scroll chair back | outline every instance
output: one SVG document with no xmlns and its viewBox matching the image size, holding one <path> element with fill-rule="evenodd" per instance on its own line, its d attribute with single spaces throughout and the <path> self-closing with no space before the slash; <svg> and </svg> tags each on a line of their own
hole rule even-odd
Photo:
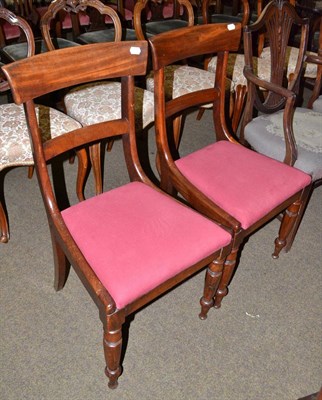
<svg viewBox="0 0 322 400">
<path fill-rule="evenodd" d="M 120 362 L 122 342 L 122 326 L 127 316 L 150 302 L 207 265 L 208 269 L 205 287 L 205 298 L 210 301 L 216 283 L 220 278 L 224 260 L 230 249 L 231 236 L 228 232 L 204 217 L 173 199 L 155 187 L 149 180 L 143 171 L 138 158 L 136 142 L 134 106 L 134 76 L 144 75 L 146 71 L 148 46 L 147 41 L 138 41 L 134 44 L 130 42 L 96 44 L 51 52 L 11 65 L 6 66 L 4 70 L 12 89 L 15 102 L 24 104 L 32 141 L 37 174 L 48 218 L 53 245 L 56 274 L 55 287 L 58 291 L 63 287 L 67 278 L 67 261 L 72 264 L 76 272 L 99 309 L 99 313 L 104 329 L 104 350 L 106 361 L 105 372 L 109 379 L 109 388 L 115 388 L 121 371 Z M 83 149 L 85 145 L 119 134 L 122 138 L 127 169 L 131 182 L 79 203 L 74 204 L 61 211 L 58 204 L 48 175 L 47 164 L 51 159 L 74 148 Z M 33 98 L 43 93 L 69 86 L 96 80 L 122 78 L 122 115 L 116 120 L 103 122 L 71 131 L 67 134 L 43 143 L 39 134 L 39 126 L 36 119 Z"/>
<path fill-rule="evenodd" d="M 0 104 L 0 242 L 4 243 L 9 241 L 9 228 L 4 196 L 4 173 L 10 168 L 18 166 L 29 166 L 28 178 L 32 177 L 34 161 L 33 159 L 25 116 L 23 107 L 12 103 Z M 37 109 L 37 115 L 41 123 L 43 141 L 51 137 L 51 132 L 55 132 L 55 135 L 80 126 L 77 122 L 56 110 L 38 104 Z M 31 29 L 28 23 L 5 8 L 0 8 L 0 18 L 20 28 L 25 34 L 28 46 L 28 57 L 33 56 L 35 51 L 34 37 Z M 0 91 L 9 90 L 9 86 L 5 78 L 1 83 Z"/>
<path fill-rule="evenodd" d="M 51 33 L 52 33 L 53 22 L 61 13 L 65 13 L 62 17 L 66 19 L 66 14 L 70 16 L 73 28 L 73 37 L 74 41 L 80 44 L 88 44 L 101 42 L 118 41 L 125 39 L 130 40 L 135 40 L 135 33 L 132 28 L 132 35 L 124 35 L 124 29 L 122 30 L 121 19 L 117 12 L 110 6 L 98 0 L 54 0 L 51 4 L 47 12 L 41 19 L 41 29 L 44 40 L 49 50 L 57 48 L 56 44 L 53 41 Z M 89 25 L 85 32 L 81 32 L 80 16 L 88 15 Z M 107 20 L 109 23 L 105 24 Z"/>
<path fill-rule="evenodd" d="M 9 44 L 3 47 L 1 51 L 2 54 L 5 59 L 10 62 L 20 60 L 27 57 L 28 48 L 28 44 L 26 42 L 17 43 Z M 56 36 L 56 32 L 58 32 L 61 30 L 56 26 L 55 35 L 53 38 L 54 47 L 58 49 L 63 49 L 61 48 L 69 47 L 78 46 L 78 44 L 71 40 Z M 45 42 L 43 38 L 35 38 L 35 54 L 45 53 L 48 50 Z M 40 23 L 41 25 L 41 19 L 45 17 L 50 8 L 53 6 L 54 0 L 49 6 L 47 10 L 41 18 Z M 57 23 L 60 23 L 59 17 L 57 21 Z"/>
<path fill-rule="evenodd" d="M 230 227 L 233 233 L 233 249 L 226 262 L 222 280 L 214 298 L 215 307 L 219 307 L 222 299 L 227 293 L 227 287 L 235 268 L 238 250 L 244 239 L 286 209 L 288 210 L 283 219 L 278 237 L 275 242 L 274 258 L 278 258 L 280 251 L 288 246 L 288 238 L 307 199 L 311 183 L 310 176 L 285 164 L 266 157 L 244 147 L 234 139 L 227 127 L 225 115 L 225 93 L 226 71 L 230 51 L 237 51 L 240 42 L 241 26 L 237 25 L 232 31 L 229 24 L 209 24 L 180 29 L 171 33 L 165 33 L 149 39 L 152 54 L 155 85 L 156 140 L 160 159 L 161 187 L 169 193 L 179 193 L 192 207 L 216 221 Z M 217 53 L 216 77 L 213 88 L 183 95 L 171 100 L 166 99 L 164 86 L 164 71 L 167 65 L 177 61 L 180 56 L 187 58 L 194 55 Z M 209 103 L 213 103 L 214 129 L 214 142 L 182 157 L 173 144 L 173 137 L 167 123 L 179 113 L 187 112 L 197 106 Z M 176 52 L 180 47 L 181 53 Z"/>
</svg>

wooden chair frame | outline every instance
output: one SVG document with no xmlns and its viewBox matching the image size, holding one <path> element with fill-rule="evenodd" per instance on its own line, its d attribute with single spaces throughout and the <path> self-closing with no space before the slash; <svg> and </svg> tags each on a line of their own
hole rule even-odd
<svg viewBox="0 0 322 400">
<path fill-rule="evenodd" d="M 61 215 L 48 174 L 47 163 L 56 156 L 76 148 L 82 151 L 84 146 L 118 134 L 122 135 L 125 156 L 131 181 L 142 182 L 168 198 L 165 194 L 155 187 L 145 174 L 139 162 L 136 145 L 134 113 L 134 76 L 145 74 L 147 65 L 148 45 L 147 41 L 137 41 L 135 44 L 128 42 L 97 44 L 55 51 L 35 56 L 31 61 L 27 59 L 4 67 L 4 72 L 10 85 L 16 104 L 24 104 L 34 151 L 35 164 L 39 183 L 49 222 L 54 253 L 55 269 L 55 289 L 60 290 L 64 285 L 68 275 L 69 263 L 73 265 L 76 272 L 98 307 L 100 316 L 104 329 L 104 348 L 106 363 L 106 374 L 109 379 L 109 388 L 115 388 L 121 371 L 120 361 L 122 344 L 122 326 L 127 316 L 175 286 L 208 264 L 209 268 L 205 286 L 204 301 L 211 300 L 220 278 L 224 261 L 231 248 L 230 244 L 210 255 L 203 258 L 181 272 L 135 300 L 121 309 L 117 309 L 115 301 L 95 273 L 74 240 Z M 104 122 L 72 131 L 67 134 L 42 143 L 36 118 L 33 99 L 42 94 L 67 87 L 104 79 L 113 79 L 121 77 L 123 90 L 122 101 L 122 118 Z"/>
<path fill-rule="evenodd" d="M 204 214 L 218 223 L 230 227 L 233 233 L 233 249 L 226 261 L 223 276 L 214 299 L 214 307 L 220 307 L 222 299 L 228 292 L 227 288 L 235 269 L 238 251 L 245 238 L 285 210 L 289 211 L 284 216 L 279 233 L 279 237 L 275 241 L 274 259 L 278 257 L 282 248 L 288 250 L 288 239 L 294 225 L 304 209 L 311 189 L 310 185 L 296 193 L 290 198 L 284 201 L 268 213 L 246 229 L 243 229 L 240 222 L 216 204 L 186 178 L 180 171 L 175 162 L 179 157 L 177 150 L 173 145 L 173 138 L 166 125 L 172 118 L 190 108 L 213 102 L 213 113 L 216 141 L 227 141 L 240 145 L 232 135 L 226 125 L 225 110 L 225 91 L 226 73 L 229 51 L 235 51 L 239 48 L 241 29 L 240 23 L 234 30 L 229 31 L 226 24 L 210 24 L 206 25 L 184 28 L 170 34 L 165 33 L 149 39 L 152 55 L 155 80 L 156 140 L 160 160 L 161 186 L 166 192 L 174 194 L 179 192 L 193 208 Z M 165 100 L 164 85 L 164 70 L 167 65 L 178 61 L 181 57 L 185 58 L 217 52 L 218 56 L 214 88 L 184 95 L 169 101 Z M 181 48 L 180 55 L 176 49 Z M 233 184 L 227 181 L 227 185 Z"/>
</svg>

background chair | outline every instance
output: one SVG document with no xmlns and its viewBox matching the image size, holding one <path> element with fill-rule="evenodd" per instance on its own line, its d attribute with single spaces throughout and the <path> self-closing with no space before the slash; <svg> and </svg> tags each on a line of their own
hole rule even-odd
<svg viewBox="0 0 322 400">
<path fill-rule="evenodd" d="M 235 268 L 238 250 L 246 238 L 284 210 L 288 210 L 282 221 L 278 237 L 275 242 L 274 258 L 278 258 L 280 251 L 285 248 L 294 227 L 307 201 L 311 187 L 311 180 L 310 176 L 290 166 L 264 156 L 246 148 L 237 142 L 230 133 L 225 122 L 225 92 L 226 70 L 230 51 L 236 51 L 240 43 L 241 26 L 237 25 L 233 30 L 226 24 L 210 24 L 206 25 L 190 27 L 156 36 L 149 40 L 151 47 L 155 84 L 156 139 L 160 159 L 161 187 L 169 193 L 179 193 L 192 207 L 216 221 L 230 227 L 233 233 L 233 249 L 227 260 L 221 281 L 213 302 L 204 305 L 207 310 L 213 305 L 219 307 L 222 299 L 227 293 L 227 287 Z M 213 88 L 184 95 L 171 100 L 167 100 L 164 87 L 164 70 L 167 65 L 177 61 L 180 57 L 186 58 L 203 54 L 210 54 L 217 53 L 216 79 Z M 197 106 L 213 102 L 215 134 L 213 143 L 181 157 L 173 143 L 173 137 L 167 127 L 172 118 Z M 172 49 L 181 48 L 180 54 Z M 201 317 L 206 318 L 206 309 Z"/>
<path fill-rule="evenodd" d="M 144 40 L 162 32 L 175 32 L 176 29 L 188 26 L 193 26 L 194 22 L 194 13 L 193 8 L 190 2 L 186 0 L 179 0 L 170 4 L 170 16 L 164 12 L 163 14 L 159 5 L 154 5 L 159 8 L 159 12 L 149 12 L 148 4 L 152 8 L 155 3 L 151 0 L 138 0 L 134 9 L 134 26 L 138 40 Z M 197 67 L 189 65 L 189 60 L 180 60 L 180 63 L 168 65 L 165 71 L 165 85 L 166 95 L 168 99 L 175 98 L 180 95 L 212 87 L 214 79 L 214 74 Z M 177 144 L 180 139 L 180 133 L 182 126 L 182 119 L 179 114 L 173 122 L 174 126 L 174 134 Z M 154 72 L 149 69 L 145 81 L 146 89 L 151 92 L 154 92 Z M 159 17 L 156 22 L 150 19 L 154 13 Z M 178 15 L 186 16 L 186 20 L 178 19 Z M 160 6 L 167 4 L 167 2 L 161 1 Z M 163 17 L 165 14 L 168 18 Z"/>
<path fill-rule="evenodd" d="M 230 53 L 227 75 L 229 79 L 228 91 L 230 92 L 230 107 L 229 118 L 231 122 L 231 127 L 234 133 L 236 132 L 239 124 L 244 104 L 246 89 L 246 83 L 243 74 L 244 61 L 242 40 L 240 46 L 236 53 Z M 241 9 L 241 13 L 237 15 L 223 13 L 222 1 L 216 2 L 216 7 L 217 13 L 212 13 L 213 3 L 211 0 L 202 0 L 202 23 L 204 24 L 225 22 L 226 23 L 241 23 L 242 27 L 249 23 L 250 19 L 250 6 L 248 0 L 244 0 L 240 2 Z M 217 56 L 212 54 L 204 58 L 204 69 L 213 73 L 216 73 Z M 201 119 L 203 113 L 205 109 L 202 107 L 196 119 Z"/>
<path fill-rule="evenodd" d="M 111 81 L 99 82 L 78 86 L 64 93 L 63 103 L 62 106 L 66 113 L 74 119 L 80 122 L 84 126 L 105 121 L 119 118 L 121 114 L 121 82 L 114 80 Z M 77 0 L 69 4 L 69 0 L 56 0 L 55 8 L 52 3 L 41 22 L 41 27 L 45 43 L 49 50 L 54 50 L 55 48 L 50 35 L 50 21 L 57 13 L 58 9 L 67 9 L 71 14 L 79 12 L 80 10 L 85 11 L 89 8 L 95 8 L 101 15 L 110 17 L 114 24 L 111 28 L 113 40 L 117 42 L 122 41 L 122 25 L 117 13 L 113 8 L 104 5 L 99 0 Z M 136 100 L 135 104 L 136 108 L 136 116 L 137 130 L 142 131 L 154 121 L 154 111 L 153 94 L 139 87 L 136 87 Z M 95 181 L 95 189 L 97 194 L 102 192 L 103 188 L 102 161 L 101 147 L 98 143 L 90 147 L 90 155 Z M 108 138 L 109 142 L 108 149 L 111 149 L 113 142 L 113 138 Z M 84 175 L 80 181 L 84 181 L 88 171 L 83 170 Z"/>
<path fill-rule="evenodd" d="M 103 343 L 106 362 L 105 372 L 109 379 L 109 388 L 116 388 L 121 370 L 120 364 L 122 341 L 122 327 L 127 316 L 146 305 L 208 264 L 204 295 L 204 301 L 211 300 L 220 277 L 224 260 L 230 249 L 231 236 L 228 232 L 189 208 L 184 206 L 153 186 L 141 168 L 137 154 L 134 109 L 134 75 L 144 75 L 146 71 L 148 46 L 147 41 L 137 41 L 134 46 L 132 42 L 109 43 L 83 46 L 62 51 L 50 52 L 37 56 L 31 61 L 27 59 L 4 67 L 16 104 L 24 103 L 34 149 L 35 164 L 51 233 L 56 271 L 55 287 L 57 291 L 64 286 L 68 273 L 67 262 L 70 262 L 99 309 L 99 313 L 104 329 Z M 48 175 L 47 162 L 73 148 L 77 149 L 116 134 L 122 135 L 126 163 L 131 182 L 60 211 L 54 192 Z M 117 77 L 122 77 L 122 114 L 119 119 L 100 123 L 74 130 L 65 135 L 43 143 L 39 131 L 33 98 L 50 91 L 73 85 Z"/>
<path fill-rule="evenodd" d="M 322 113 L 318 111 L 319 100 L 316 104 L 317 109 L 313 110 L 302 107 L 296 107 L 296 101 L 301 79 L 305 57 L 305 48 L 301 46 L 298 55 L 297 64 L 290 82 L 285 81 L 285 57 L 288 53 L 286 48 L 288 32 L 283 28 L 283 33 L 278 29 L 270 31 L 272 43 L 282 43 L 280 35 L 282 34 L 285 45 L 277 50 L 272 47 L 272 69 L 271 78 L 268 82 L 258 78 L 252 67 L 252 54 L 251 50 L 253 30 L 261 29 L 260 24 L 252 26 L 245 30 L 244 38 L 245 46 L 245 75 L 248 81 L 248 94 L 241 129 L 240 140 L 255 150 L 270 157 L 288 163 L 312 176 L 313 187 L 320 185 L 322 181 Z M 321 57 L 311 55 L 305 59 L 311 63 L 318 65 L 316 85 L 309 102 L 309 108 L 313 106 L 321 91 Z M 287 16 L 291 21 L 294 17 L 293 9 L 284 4 L 283 9 L 292 11 L 284 13 L 284 22 L 287 22 Z M 287 249 L 291 246 L 298 226 L 300 222 L 299 218 L 287 245 Z M 277 18 L 268 11 L 266 18 L 262 20 L 262 24 L 270 24 L 270 18 Z M 265 97 L 262 96 L 262 88 L 265 88 L 267 93 Z M 260 115 L 256 116 L 259 110 Z"/>
<path fill-rule="evenodd" d="M 58 11 L 63 10 L 63 6 L 68 7 L 68 3 L 73 1 L 71 0 L 67 0 L 62 3 L 58 0 L 55 0 L 50 3 L 49 7 L 44 9 L 39 17 L 37 24 L 38 31 L 40 32 L 40 26 L 42 23 L 41 21 L 44 17 L 47 21 L 47 16 L 51 14 L 51 10 L 56 9 L 55 17 L 57 13 L 57 19 L 54 21 L 51 20 L 49 29 L 51 30 L 52 34 L 52 41 L 54 48 L 64 48 L 69 47 L 80 46 L 72 40 L 57 36 L 61 33 L 62 29 L 61 27 L 62 19 Z M 27 57 L 28 43 L 24 41 L 20 41 L 19 43 L 15 43 L 6 45 L 1 49 L 1 54 L 4 60 L 8 62 L 16 61 Z M 46 52 L 48 50 L 45 42 L 43 38 L 36 36 L 35 45 L 35 54 Z"/>
<path fill-rule="evenodd" d="M 245 52 L 245 75 L 248 81 L 248 94 L 240 137 L 242 142 L 247 142 L 253 149 L 268 156 L 295 166 L 312 176 L 312 181 L 319 181 L 322 177 L 322 156 L 321 137 L 322 115 L 306 108 L 300 107 L 295 107 L 303 70 L 303 65 L 306 51 L 303 43 L 299 49 L 297 63 L 290 82 L 285 79 L 285 58 L 288 54 L 287 49 L 288 37 L 291 33 L 292 23 L 302 23 L 295 13 L 293 8 L 286 2 L 279 6 L 272 3 L 265 11 L 262 19 L 257 23 L 246 28 L 244 36 Z M 258 78 L 252 64 L 252 39 L 256 32 L 266 27 L 270 37 L 272 66 L 271 79 L 267 81 Z M 283 29 L 279 29 L 277 25 L 272 30 L 273 22 L 281 15 L 283 15 Z M 263 97 L 261 88 L 266 88 L 266 95 Z M 322 79 L 320 70 L 317 84 Z M 307 24 L 302 27 L 308 33 Z M 257 110 L 261 114 L 256 116 Z M 288 32 L 285 26 L 289 26 Z M 280 43 L 278 49 L 276 43 Z"/>
<path fill-rule="evenodd" d="M 0 242 L 5 243 L 9 240 L 9 230 L 4 195 L 4 171 L 16 166 L 26 166 L 33 167 L 34 164 L 23 107 L 15 104 L 0 104 L 0 199 Z M 69 117 L 54 109 L 39 105 L 37 107 L 37 117 L 39 118 L 43 140 L 49 139 L 52 136 L 80 127 L 80 124 Z M 23 18 L 18 17 L 6 8 L 0 8 L 0 19 L 3 19 L 22 30 L 25 34 L 28 46 L 28 57 L 32 56 L 35 50 L 34 39 L 32 31 L 27 22 Z M 1 84 L 1 90 L 9 90 L 9 84 L 4 80 Z M 86 159 L 81 158 L 81 163 L 86 164 Z M 28 171 L 30 179 L 32 175 L 32 169 Z M 82 182 L 78 184 L 82 187 Z"/>
</svg>

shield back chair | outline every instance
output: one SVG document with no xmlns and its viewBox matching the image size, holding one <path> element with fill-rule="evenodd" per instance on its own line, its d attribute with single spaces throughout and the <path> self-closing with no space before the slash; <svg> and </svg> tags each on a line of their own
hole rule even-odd
<svg viewBox="0 0 322 400">
<path fill-rule="evenodd" d="M 241 141 L 260 153 L 280 161 L 283 161 L 309 174 L 312 178 L 312 189 L 322 184 L 322 134 L 321 79 L 321 56 L 312 54 L 306 57 L 307 65 L 316 63 L 317 69 L 316 83 L 308 103 L 308 108 L 295 106 L 298 87 L 302 74 L 305 52 L 298 52 L 298 64 L 293 74 L 292 82 L 283 81 L 283 66 L 285 62 L 283 58 L 287 52 L 281 48 L 277 51 L 272 48 L 272 64 L 273 70 L 270 81 L 264 81 L 256 76 L 252 67 L 252 61 L 250 48 L 252 41 L 252 30 L 257 26 L 252 26 L 244 32 L 245 52 L 245 75 L 248 81 L 248 94 L 240 134 Z M 300 221 L 299 217 L 288 242 L 287 250 L 292 244 Z M 266 90 L 267 95 L 263 99 L 262 92 L 263 86 Z M 320 45 L 319 54 L 321 54 L 322 39 L 320 35 Z M 281 43 L 276 32 L 275 41 Z M 301 209 L 303 214 L 305 209 Z M 265 21 L 269 22 L 268 17 Z"/>
<path fill-rule="evenodd" d="M 21 166 L 29 166 L 29 171 L 28 175 L 31 179 L 34 164 L 23 107 L 12 103 L 0 104 L 0 243 L 6 243 L 9 239 L 9 226 L 8 222 L 4 196 L 4 184 L 5 172 L 14 167 Z M 80 127 L 80 124 L 69 117 L 58 111 L 38 104 L 37 109 L 37 116 L 41 124 L 41 131 L 43 136 L 43 140 L 50 138 L 51 132 L 55 132 L 55 135 Z M 15 26 L 19 27 L 25 34 L 28 45 L 28 57 L 34 56 L 35 47 L 33 34 L 29 25 L 26 21 L 5 8 L 0 8 L 0 18 Z M 1 91 L 9 90 L 9 86 L 5 79 L 1 83 Z M 84 154 L 80 156 L 80 165 L 86 166 L 86 158 Z M 82 187 L 84 183 L 80 182 L 78 186 Z"/>
<path fill-rule="evenodd" d="M 225 114 L 225 92 L 226 70 L 230 51 L 237 51 L 240 42 L 241 26 L 237 25 L 232 31 L 229 24 L 208 24 L 181 29 L 171 33 L 165 33 L 149 39 L 152 55 L 155 84 L 155 124 L 157 147 L 159 153 L 161 177 L 161 188 L 174 195 L 178 192 L 192 207 L 217 222 L 230 226 L 233 233 L 233 249 L 225 264 L 222 278 L 213 303 L 209 303 L 208 310 L 213 304 L 219 308 L 222 299 L 227 293 L 227 287 L 235 269 L 238 250 L 247 237 L 286 209 L 288 210 L 282 221 L 278 237 L 275 242 L 274 258 L 278 258 L 281 250 L 286 246 L 293 227 L 307 201 L 311 186 L 311 177 L 307 174 L 279 161 L 274 160 L 248 149 L 236 141 L 227 128 Z M 187 58 L 192 56 L 217 53 L 216 79 L 213 88 L 184 95 L 171 100 L 166 99 L 164 85 L 164 70 L 167 65 L 177 61 L 179 57 Z M 166 125 L 178 113 L 211 101 L 213 103 L 214 129 L 214 143 L 182 156 L 173 145 L 172 135 Z M 176 52 L 180 47 L 181 53 Z"/>
<path fill-rule="evenodd" d="M 247 90 L 247 81 L 243 73 L 245 62 L 243 51 L 239 51 L 240 54 L 231 54 L 228 66 L 228 77 L 233 81 L 232 89 L 233 95 L 231 117 L 231 128 L 235 134 L 239 126 L 245 105 Z M 253 42 L 254 49 L 253 58 L 253 62 L 255 70 L 262 79 L 266 80 L 270 79 L 271 64 L 270 47 L 269 43 L 270 39 L 263 31 Z M 285 73 L 286 79 L 291 80 L 296 67 L 297 57 L 300 49 L 289 44 L 287 48 L 287 56 L 285 60 L 285 67 L 287 67 Z M 315 79 L 316 75 L 316 65 L 313 63 L 306 63 L 303 72 L 303 78 L 307 79 Z M 209 71 L 215 72 L 216 57 L 206 60 L 205 68 Z M 257 14 L 259 18 L 263 11 L 265 1 L 257 0 Z M 284 29 L 283 21 L 275 21 L 273 25 L 281 24 L 281 29 Z M 305 44 L 301 37 L 299 47 Z M 309 20 L 303 19 L 303 24 L 307 24 Z M 293 7 L 295 3 L 293 0 L 289 2 Z M 310 51 L 309 54 L 315 54 Z"/>
<path fill-rule="evenodd" d="M 78 121 L 84 126 L 112 119 L 117 119 L 121 114 L 121 82 L 114 80 L 110 81 L 87 84 L 73 88 L 64 94 L 63 108 L 69 116 Z M 55 0 L 51 5 L 41 21 L 41 27 L 44 39 L 49 50 L 55 50 L 49 33 L 50 21 L 62 7 L 71 13 L 76 13 L 80 11 L 84 11 L 88 8 L 95 8 L 99 13 L 108 17 L 113 21 L 114 25 L 111 29 L 112 33 L 111 40 L 118 42 L 122 40 L 122 25 L 117 13 L 113 8 L 104 5 L 98 0 Z M 137 131 L 141 131 L 147 128 L 154 120 L 154 101 L 152 93 L 138 87 L 135 88 L 136 100 L 135 104 L 136 110 Z M 90 155 L 95 181 L 95 189 L 97 194 L 101 193 L 103 189 L 103 181 L 101 155 L 101 143 L 90 146 Z M 80 182 L 84 182 L 87 175 L 87 171 L 82 169 L 84 175 L 80 178 Z M 108 144 L 108 150 L 112 148 L 113 139 L 109 137 Z"/>
<path fill-rule="evenodd" d="M 227 231 L 188 207 L 178 202 L 153 185 L 143 171 L 137 153 L 134 108 L 134 76 L 146 74 L 148 44 L 145 40 L 134 43 L 130 42 L 96 44 L 50 52 L 36 56 L 33 61 L 26 60 L 3 67 L 16 103 L 24 105 L 29 126 L 39 184 L 48 218 L 54 252 L 56 273 L 55 290 L 63 289 L 68 273 L 67 263 L 71 264 L 98 307 L 103 327 L 103 341 L 106 364 L 105 372 L 109 380 L 109 388 L 116 388 L 121 371 L 120 363 L 122 342 L 122 327 L 127 317 L 195 273 L 208 265 L 204 294 L 205 301 L 211 300 L 220 277 L 224 261 L 231 248 L 231 236 Z M 75 203 L 61 211 L 58 206 L 48 174 L 48 164 L 51 159 L 74 148 L 80 148 L 109 136 L 122 135 L 124 153 L 130 182 L 81 202 Z M 121 78 L 122 84 L 122 113 L 118 119 L 86 126 L 44 143 L 41 139 L 35 113 L 33 98 L 49 91 L 92 81 Z"/>
<path fill-rule="evenodd" d="M 305 45 L 300 46 L 298 54 L 297 64 L 291 81 L 285 80 L 285 57 L 287 57 L 287 47 L 288 37 L 293 22 L 297 22 L 297 14 L 288 2 L 271 3 L 266 10 L 265 17 L 253 25 L 246 28 L 244 33 L 245 55 L 245 73 L 248 83 L 248 95 L 241 130 L 241 141 L 248 144 L 257 151 L 280 161 L 290 164 L 312 176 L 313 182 L 322 180 L 322 148 L 321 144 L 322 134 L 322 114 L 303 107 L 295 107 L 296 100 L 300 85 L 305 57 Z M 271 79 L 267 81 L 258 78 L 252 66 L 252 39 L 256 32 L 265 26 L 272 27 L 271 19 L 275 21 L 279 18 L 283 18 L 284 29 L 270 29 L 271 57 L 272 66 Z M 302 38 L 307 32 L 308 25 L 304 24 Z M 266 96 L 263 98 L 261 88 L 266 88 Z M 317 83 L 322 79 L 318 76 Z M 290 30 L 285 30 L 288 25 Z M 307 42 L 307 36 L 303 39 Z M 260 115 L 256 116 L 259 111 Z"/>
</svg>

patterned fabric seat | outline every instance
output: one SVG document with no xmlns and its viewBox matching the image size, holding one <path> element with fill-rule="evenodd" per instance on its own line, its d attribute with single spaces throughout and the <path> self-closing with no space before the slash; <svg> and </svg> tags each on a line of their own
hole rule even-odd
<svg viewBox="0 0 322 400">
<path fill-rule="evenodd" d="M 294 134 L 298 149 L 298 157 L 294 165 L 297 168 L 307 173 L 312 176 L 312 182 L 322 178 L 322 113 L 317 112 L 304 108 L 297 108 L 294 113 L 293 126 Z M 262 115 L 254 119 L 246 125 L 244 132 L 245 138 L 255 150 L 272 158 L 283 161 L 285 154 L 285 146 L 283 124 L 283 110 L 272 114 Z"/>
<path fill-rule="evenodd" d="M 15 104 L 5 104 L 0 106 L 0 171 L 8 167 L 34 165 L 33 159 L 25 116 L 23 107 Z M 40 105 L 37 108 L 37 113 L 44 141 L 80 127 L 80 123 L 61 112 L 55 109 Z"/>
<path fill-rule="evenodd" d="M 80 86 L 70 91 L 64 98 L 67 114 L 78 121 L 84 126 L 90 125 L 101 122 L 120 118 L 121 114 L 121 84 L 118 82 L 107 82 Z M 136 126 L 142 129 L 146 127 L 154 121 L 154 99 L 152 93 L 137 87 L 135 90 L 135 106 Z"/>
</svg>

